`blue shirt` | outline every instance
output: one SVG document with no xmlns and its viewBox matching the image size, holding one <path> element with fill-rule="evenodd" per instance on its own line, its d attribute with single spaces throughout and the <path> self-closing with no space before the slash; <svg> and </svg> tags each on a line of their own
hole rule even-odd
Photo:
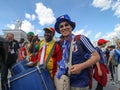
<svg viewBox="0 0 120 90">
<path fill-rule="evenodd" d="M 103 64 L 107 64 L 105 60 L 106 60 L 104 57 L 104 53 L 100 48 L 96 47 L 96 49 L 100 56 L 100 61 L 99 62 Z"/>
<path fill-rule="evenodd" d="M 85 55 L 89 53 L 90 56 L 92 52 L 96 51 L 94 47 L 88 38 L 83 35 L 80 35 L 80 38 L 78 40 L 74 40 L 73 48 L 74 48 L 72 52 L 72 65 L 77 64 L 79 64 L 84 62 L 89 58 L 85 57 L 88 55 Z M 80 74 L 74 74 L 73 76 L 73 73 L 70 77 L 70 82 L 71 86 L 76 87 L 82 87 L 80 88 L 88 86 L 89 83 L 87 82 L 89 82 L 88 69 L 87 67 L 86 69 L 82 70 Z M 62 45 L 64 44 L 62 43 L 61 43 Z M 79 45 L 78 43 L 79 40 Z"/>
</svg>

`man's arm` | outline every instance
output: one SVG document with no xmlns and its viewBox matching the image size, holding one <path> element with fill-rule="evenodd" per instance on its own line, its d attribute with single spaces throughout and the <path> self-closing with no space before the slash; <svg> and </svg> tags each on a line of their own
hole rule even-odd
<svg viewBox="0 0 120 90">
<path fill-rule="evenodd" d="M 110 51 L 110 56 L 109 56 L 107 65 L 109 66 L 110 63 L 112 59 L 114 54 L 113 51 Z"/>
<path fill-rule="evenodd" d="M 82 63 L 78 64 L 76 64 L 70 67 L 70 70 L 72 74 L 78 74 L 84 69 L 93 65 L 94 64 L 99 61 L 100 57 L 98 53 L 96 52 L 98 51 L 94 51 L 91 55 L 91 57 L 89 59 Z"/>
</svg>

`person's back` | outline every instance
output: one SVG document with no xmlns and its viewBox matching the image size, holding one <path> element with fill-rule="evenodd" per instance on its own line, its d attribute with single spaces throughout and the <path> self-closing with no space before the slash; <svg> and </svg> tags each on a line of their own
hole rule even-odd
<svg viewBox="0 0 120 90">
<path fill-rule="evenodd" d="M 114 54 L 116 62 L 115 61 L 117 69 L 116 72 L 117 75 L 115 76 L 117 77 L 116 80 L 119 85 L 120 83 L 120 48 L 118 47 L 114 50 Z M 120 44 L 119 43 L 119 45 L 120 45 Z"/>
<path fill-rule="evenodd" d="M 113 66 L 117 66 L 118 65 L 117 61 L 115 57 L 115 50 L 114 48 L 111 52 L 110 50 L 110 56 L 112 56 L 111 63 Z"/>
<path fill-rule="evenodd" d="M 106 65 L 104 54 L 104 51 L 103 53 L 102 48 L 105 48 L 107 42 L 109 42 L 109 41 L 104 39 L 100 39 L 97 41 L 97 45 L 96 49 L 100 56 L 100 61 L 95 64 L 94 71 L 94 75 L 93 76 L 96 81 L 97 81 L 97 85 L 95 90 L 103 90 L 103 87 L 105 87 L 107 83 L 107 74 L 109 73 L 108 69 Z"/>
<path fill-rule="evenodd" d="M 117 82 L 120 86 L 120 39 L 117 39 L 116 42 L 116 46 L 117 44 L 115 51 L 115 57 L 118 64 L 117 69 L 117 78 L 118 82 Z M 120 89 L 120 88 L 119 87 L 119 89 Z"/>
<path fill-rule="evenodd" d="M 23 42 L 20 48 L 19 53 L 19 60 L 25 60 L 26 56 L 27 56 L 27 52 L 25 47 L 26 43 L 27 42 Z"/>
<path fill-rule="evenodd" d="M 8 55 L 6 61 L 3 66 L 3 67 L 1 71 L 1 78 L 2 90 L 6 90 L 4 89 L 7 88 L 6 81 L 7 83 L 8 69 L 9 69 L 15 64 L 18 57 L 18 53 L 19 45 L 18 41 L 14 39 L 14 34 L 10 33 L 8 33 L 6 37 L 7 41 L 8 39 L 9 44 L 8 53 L 7 51 Z"/>
<path fill-rule="evenodd" d="M 10 65 L 8 64 L 12 64 L 16 63 L 16 61 L 18 58 L 18 49 L 20 48 L 19 45 L 18 41 L 14 39 L 13 41 L 9 42 L 10 51 L 8 53 L 8 57 L 6 65 L 7 64 Z"/>
<path fill-rule="evenodd" d="M 108 62 L 108 61 L 110 54 L 110 46 L 106 46 L 108 47 L 104 50 L 106 51 L 103 51 L 105 59 L 106 65 Z"/>
<path fill-rule="evenodd" d="M 5 38 L 1 37 L 0 38 L 0 71 L 1 73 L 2 64 L 6 62 L 8 54 L 9 43 Z"/>
</svg>

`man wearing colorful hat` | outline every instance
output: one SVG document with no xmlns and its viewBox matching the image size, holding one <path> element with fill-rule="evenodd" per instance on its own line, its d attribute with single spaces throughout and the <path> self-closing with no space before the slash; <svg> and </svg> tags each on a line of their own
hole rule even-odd
<svg viewBox="0 0 120 90">
<path fill-rule="evenodd" d="M 37 56 L 35 54 L 35 50 L 34 49 L 36 45 L 35 46 L 34 37 L 35 36 L 33 32 L 28 32 L 27 35 L 28 42 L 27 43 L 25 46 L 26 50 L 27 50 L 27 54 L 26 59 L 29 63 L 28 62 L 28 66 L 30 66 L 34 65 L 35 62 L 36 64 L 36 60 Z"/>
<path fill-rule="evenodd" d="M 40 65 L 45 63 L 47 58 L 49 55 L 50 54 L 51 55 L 47 65 L 47 67 L 51 75 L 51 76 L 53 80 L 57 70 L 57 63 L 61 60 L 61 56 L 62 52 L 61 54 L 61 48 L 60 47 L 53 38 L 55 34 L 55 32 L 54 28 L 50 27 L 48 27 L 43 29 L 45 33 L 44 34 L 44 40 L 42 40 L 36 48 L 36 50 L 39 50 L 38 56 L 37 61 L 38 59 L 38 63 L 36 64 Z M 55 47 L 53 51 L 52 53 L 51 51 L 54 46 L 55 43 Z"/>
<path fill-rule="evenodd" d="M 62 64 L 59 64 L 62 69 L 60 68 L 59 69 L 59 70 L 56 76 L 58 79 L 59 80 L 62 76 L 63 75 L 67 75 L 67 70 L 70 71 L 70 90 L 89 90 L 89 80 L 90 82 L 88 71 L 89 67 L 94 64 L 99 60 L 99 56 L 97 52 L 94 47 L 90 41 L 86 36 L 82 35 L 76 35 L 76 37 L 73 33 L 72 35 L 72 31 L 74 30 L 75 26 L 75 22 L 71 21 L 70 17 L 66 14 L 61 16 L 56 19 L 55 27 L 56 33 L 57 31 L 60 35 L 61 34 L 60 40 L 59 42 L 63 50 L 66 49 L 66 52 L 63 52 L 62 56 L 63 58 L 63 60 L 61 60 Z M 66 66 L 68 61 L 69 57 L 70 46 L 71 42 L 74 38 L 73 44 L 72 55 L 72 66 L 68 67 Z M 86 58 L 87 53 L 89 53 L 89 57 Z M 57 84 L 62 87 L 62 85 L 58 82 Z M 58 86 L 57 89 L 57 90 L 61 90 Z M 63 71 L 63 65 L 65 65 L 65 67 Z M 65 88 L 64 90 L 66 90 Z"/>
<path fill-rule="evenodd" d="M 96 63 L 96 65 L 94 67 L 94 75 L 93 76 L 97 82 L 97 85 L 95 90 L 103 90 L 103 87 L 105 87 L 107 83 L 107 79 L 108 69 L 106 66 L 106 61 L 104 60 L 106 60 L 104 56 L 104 51 L 103 53 L 102 48 L 105 48 L 107 42 L 109 42 L 109 40 L 101 39 L 100 38 L 97 42 L 98 45 L 97 45 L 96 49 L 100 56 L 100 61 Z"/>
</svg>

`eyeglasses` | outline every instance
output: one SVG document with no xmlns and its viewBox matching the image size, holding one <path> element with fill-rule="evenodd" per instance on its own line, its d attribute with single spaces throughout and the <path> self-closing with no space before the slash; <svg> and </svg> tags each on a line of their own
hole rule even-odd
<svg viewBox="0 0 120 90">
<path fill-rule="evenodd" d="M 71 24 L 65 23 L 67 24 L 59 25 L 59 28 L 61 28 L 69 26 Z"/>
</svg>

